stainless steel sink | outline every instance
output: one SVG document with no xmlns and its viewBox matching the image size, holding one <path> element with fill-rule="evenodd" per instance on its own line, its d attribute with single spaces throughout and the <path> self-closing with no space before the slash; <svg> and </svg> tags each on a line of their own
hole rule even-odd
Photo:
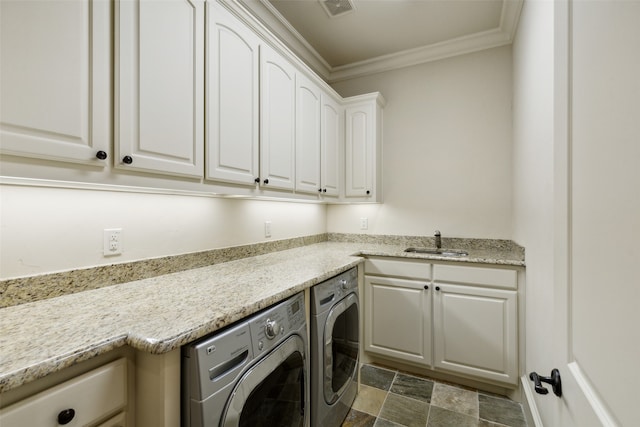
<svg viewBox="0 0 640 427">
<path fill-rule="evenodd" d="M 461 257 L 468 256 L 468 252 L 460 250 L 446 249 L 424 248 L 417 248 L 412 247 L 405 249 L 405 252 L 411 253 L 428 254 L 443 256 L 457 257 Z"/>
</svg>

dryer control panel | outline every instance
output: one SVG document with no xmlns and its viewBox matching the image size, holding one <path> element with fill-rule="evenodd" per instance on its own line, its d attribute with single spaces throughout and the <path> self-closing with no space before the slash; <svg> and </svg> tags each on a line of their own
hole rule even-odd
<svg viewBox="0 0 640 427">
<path fill-rule="evenodd" d="M 315 286 L 311 290 L 311 310 L 312 314 L 319 314 L 331 308 L 336 303 L 349 294 L 357 291 L 358 286 L 357 273 L 357 267 L 354 267 Z"/>
</svg>

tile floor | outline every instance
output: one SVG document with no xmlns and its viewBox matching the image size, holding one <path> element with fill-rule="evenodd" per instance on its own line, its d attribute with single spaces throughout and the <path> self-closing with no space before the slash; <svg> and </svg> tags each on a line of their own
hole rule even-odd
<svg viewBox="0 0 640 427">
<path fill-rule="evenodd" d="M 396 427 L 400 426 L 439 427 L 451 426 L 460 427 L 527 427 L 521 405 L 506 398 L 425 378 L 415 376 L 389 369 L 371 365 L 363 365 L 361 369 L 361 389 L 342 427 Z"/>
</svg>

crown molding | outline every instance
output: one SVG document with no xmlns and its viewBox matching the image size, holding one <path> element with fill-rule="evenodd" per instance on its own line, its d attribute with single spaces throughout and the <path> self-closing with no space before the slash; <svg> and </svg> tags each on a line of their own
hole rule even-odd
<svg viewBox="0 0 640 427">
<path fill-rule="evenodd" d="M 288 22 L 271 4 L 268 0 L 240 0 L 268 27 L 304 62 L 325 80 L 330 83 L 336 82 L 406 67 L 501 46 L 511 44 L 514 37 L 524 0 L 504 0 L 501 12 L 500 22 L 497 28 L 437 43 L 336 67 L 331 67 L 322 57 Z"/>
</svg>

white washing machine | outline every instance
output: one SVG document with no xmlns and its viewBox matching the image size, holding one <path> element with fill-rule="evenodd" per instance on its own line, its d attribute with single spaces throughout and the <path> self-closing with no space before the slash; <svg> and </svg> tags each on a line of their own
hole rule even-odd
<svg viewBox="0 0 640 427">
<path fill-rule="evenodd" d="M 311 350 L 311 427 L 339 427 L 348 413 L 357 393 L 357 373 L 359 361 L 359 301 L 357 277 L 357 268 L 353 268 L 337 276 L 315 286 L 311 290 L 311 314 L 310 318 Z"/>
<path fill-rule="evenodd" d="M 182 427 L 307 427 L 309 420 L 309 390 L 306 323 L 305 314 L 304 293 L 299 294 L 210 336 L 182 348 Z"/>
</svg>

